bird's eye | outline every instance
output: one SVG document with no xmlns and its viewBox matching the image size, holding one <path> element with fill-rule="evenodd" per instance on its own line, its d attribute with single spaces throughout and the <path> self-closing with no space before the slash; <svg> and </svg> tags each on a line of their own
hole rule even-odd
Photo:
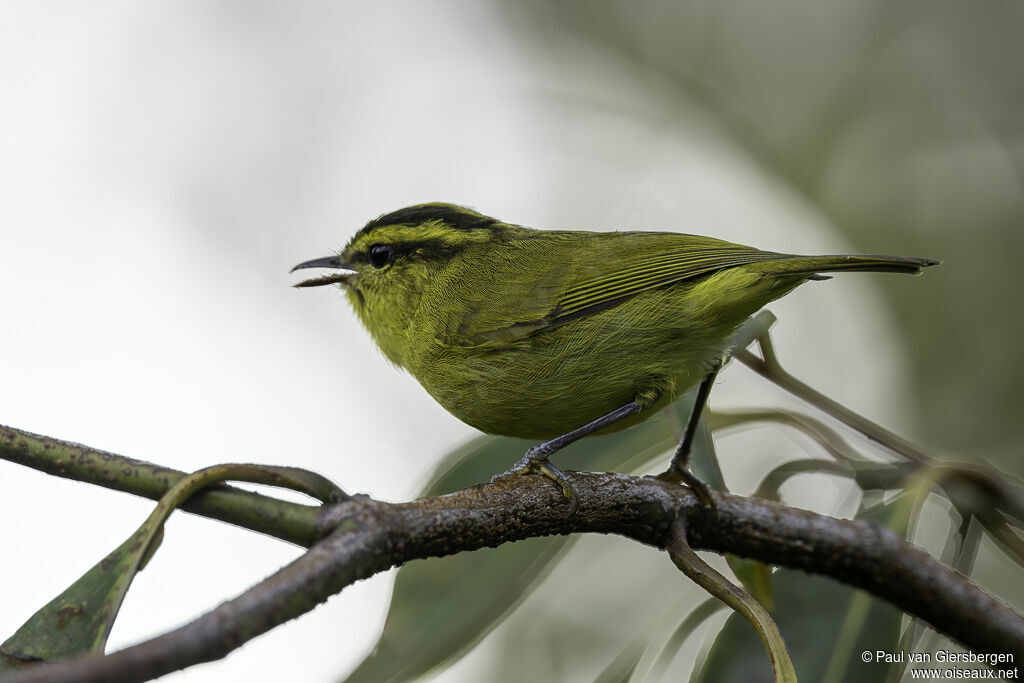
<svg viewBox="0 0 1024 683">
<path fill-rule="evenodd" d="M 380 269 L 390 263 L 393 257 L 393 250 L 389 245 L 381 244 L 374 244 L 369 251 L 369 260 L 371 265 L 375 268 Z"/>
</svg>

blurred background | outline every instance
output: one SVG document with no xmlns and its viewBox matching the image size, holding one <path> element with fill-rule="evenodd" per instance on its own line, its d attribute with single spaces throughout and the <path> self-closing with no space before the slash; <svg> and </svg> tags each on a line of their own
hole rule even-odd
<svg viewBox="0 0 1024 683">
<path fill-rule="evenodd" d="M 779 357 L 800 378 L 944 458 L 985 463 L 1021 475 L 1022 255 L 1024 251 L 1024 6 L 1016 2 L 678 2 L 245 2 L 193 0 L 184 2 L 0 2 L 0 299 L 4 313 L 0 423 L 187 470 L 229 460 L 285 464 L 317 470 L 346 489 L 397 502 L 415 496 L 444 454 L 476 435 L 383 360 L 337 291 L 292 291 L 291 265 L 334 251 L 370 218 L 408 204 L 437 200 L 461 203 L 511 222 L 544 228 L 660 229 L 711 235 L 776 251 L 893 253 L 943 259 L 921 278 L 859 274 L 811 284 L 772 306 Z M 515 614 L 437 680 L 593 680 L 633 633 L 699 596 L 662 554 L 615 537 L 584 538 Z M 0 462 L 0 495 L 5 541 L 0 632 L 6 635 L 134 530 L 152 507 L 145 501 Z M 297 548 L 212 522 L 177 514 L 155 561 L 137 578 L 110 641 L 114 649 L 167 630 L 237 593 L 297 555 Z M 190 669 L 166 680 L 332 680 L 344 676 L 371 650 L 384 621 L 393 572 L 358 584 L 312 613 L 261 638 L 220 662 Z M 769 426 L 718 440 L 729 488 L 748 495 L 771 463 L 801 456 L 806 445 Z M 711 406 L 799 405 L 735 363 L 721 375 Z M 1010 562 L 991 544 L 982 546 L 974 578 L 1019 608 L 1024 596 Z M 813 476 L 786 486 L 786 502 L 842 516 L 843 481 Z M 672 664 L 684 676 L 691 651 Z"/>
</svg>

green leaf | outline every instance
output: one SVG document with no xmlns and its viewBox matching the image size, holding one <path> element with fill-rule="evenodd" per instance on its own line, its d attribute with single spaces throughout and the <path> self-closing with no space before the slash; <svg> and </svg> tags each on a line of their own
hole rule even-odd
<svg viewBox="0 0 1024 683">
<path fill-rule="evenodd" d="M 724 492 L 728 491 L 720 465 L 715 447 L 710 425 L 710 411 L 705 408 L 697 427 L 689 460 L 689 465 L 692 472 L 712 489 Z"/>
<path fill-rule="evenodd" d="M 548 571 L 567 545 L 570 539 L 560 537 L 533 539 L 469 553 L 408 563 L 399 570 L 384 630 L 372 653 L 348 676 L 347 681 L 397 681 L 414 679 L 454 658 L 479 641 L 528 591 Z M 486 437 L 477 439 L 450 455 L 420 495 L 427 496 L 452 491 L 486 480 L 519 458 L 529 445 L 526 441 Z"/>
<path fill-rule="evenodd" d="M 862 651 L 897 650 L 901 612 L 887 603 L 871 598 L 862 592 L 826 578 L 788 569 L 781 569 L 772 575 L 776 607 L 772 616 L 786 640 L 791 658 L 801 680 L 812 681 L 876 682 L 886 679 L 891 665 L 876 662 L 864 663 L 861 658 Z M 695 680 L 699 682 L 714 683 L 772 681 L 772 674 L 764 655 L 763 646 L 747 622 L 737 614 L 730 616 L 716 638 L 708 657 Z"/>
<path fill-rule="evenodd" d="M 0 671 L 35 661 L 47 661 L 82 653 L 102 651 L 126 591 L 156 533 L 158 524 L 151 518 L 132 536 L 93 567 L 66 590 L 37 612 L 10 638 L 0 648 Z"/>
<path fill-rule="evenodd" d="M 772 585 L 772 568 L 765 563 L 731 554 L 726 554 L 725 558 L 730 568 L 747 591 L 767 610 L 771 612 L 774 606 L 774 601 Z"/>
<path fill-rule="evenodd" d="M 147 519 L 132 536 L 93 567 L 62 593 L 37 612 L 0 647 L 0 671 L 20 667 L 32 662 L 53 660 L 91 652 L 102 652 L 121 605 L 135 575 L 145 566 L 162 541 L 164 524 L 169 515 L 192 495 L 203 488 L 221 481 L 236 480 L 288 488 L 302 492 L 326 502 L 340 500 L 346 495 L 328 480 L 319 475 L 295 468 L 251 465 L 220 465 L 197 471 L 180 480 L 167 492 Z"/>
<path fill-rule="evenodd" d="M 658 681 L 663 680 L 671 662 L 686 641 L 701 624 L 719 611 L 727 608 L 723 602 L 714 597 L 709 597 L 689 611 L 670 636 L 648 673 L 647 679 Z"/>
<path fill-rule="evenodd" d="M 346 680 L 351 681 L 395 681 L 412 680 L 464 653 L 490 631 L 554 565 L 554 561 L 567 546 L 568 538 L 538 538 L 444 558 L 415 561 L 404 566 L 398 573 L 384 631 L 373 651 Z"/>
<path fill-rule="evenodd" d="M 643 643 L 636 639 L 624 648 L 594 680 L 594 683 L 628 683 L 634 672 L 644 652 Z"/>
</svg>

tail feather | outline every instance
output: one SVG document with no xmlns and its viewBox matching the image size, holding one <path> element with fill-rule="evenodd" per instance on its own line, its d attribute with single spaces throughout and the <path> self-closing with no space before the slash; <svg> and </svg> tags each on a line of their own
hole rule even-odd
<svg viewBox="0 0 1024 683">
<path fill-rule="evenodd" d="M 877 255 L 832 255 L 828 256 L 790 256 L 758 264 L 758 269 L 768 273 L 783 275 L 787 274 L 812 276 L 824 272 L 847 271 L 892 272 L 900 273 L 919 274 L 925 268 L 942 263 L 937 260 L 924 258 Z"/>
</svg>

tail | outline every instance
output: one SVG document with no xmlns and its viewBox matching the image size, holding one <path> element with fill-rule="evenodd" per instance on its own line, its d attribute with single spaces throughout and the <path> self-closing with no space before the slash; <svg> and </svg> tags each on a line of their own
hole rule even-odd
<svg viewBox="0 0 1024 683">
<path fill-rule="evenodd" d="M 756 268 L 766 273 L 781 275 L 804 275 L 811 279 L 829 279 L 823 276 L 815 277 L 819 273 L 841 271 L 894 272 L 919 275 L 925 268 L 942 263 L 937 260 L 924 258 L 874 255 L 832 255 L 830 256 L 788 256 L 758 264 Z"/>
</svg>

